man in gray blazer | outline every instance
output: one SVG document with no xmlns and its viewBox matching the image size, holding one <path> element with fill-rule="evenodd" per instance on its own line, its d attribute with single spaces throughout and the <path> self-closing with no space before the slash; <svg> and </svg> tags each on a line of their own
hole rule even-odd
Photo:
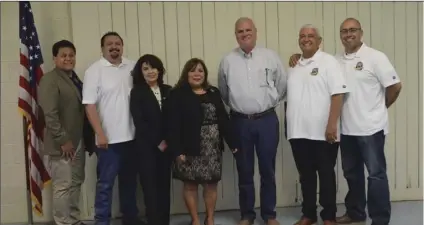
<svg viewBox="0 0 424 225">
<path fill-rule="evenodd" d="M 53 217 L 57 225 L 82 225 L 80 218 L 79 204 L 81 185 L 84 180 L 85 153 L 86 147 L 91 147 L 88 140 L 93 136 L 89 134 L 90 127 L 85 124 L 86 119 L 84 108 L 81 102 L 81 96 L 82 83 L 74 71 L 76 50 L 74 45 L 66 39 L 53 44 L 52 51 L 55 65 L 54 69 L 43 76 L 40 82 L 38 91 L 39 103 L 42 109 L 44 115 L 46 127 L 45 132 L 43 155 L 49 155 L 51 158 L 51 171 L 53 194 Z M 84 140 L 84 133 L 87 138 Z"/>
</svg>

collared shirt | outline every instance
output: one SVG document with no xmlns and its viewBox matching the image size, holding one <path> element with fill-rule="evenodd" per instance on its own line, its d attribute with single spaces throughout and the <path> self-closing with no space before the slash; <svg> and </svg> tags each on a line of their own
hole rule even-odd
<svg viewBox="0 0 424 225">
<path fill-rule="evenodd" d="M 250 54 L 245 54 L 240 48 L 236 48 L 224 57 L 220 63 L 218 75 L 218 85 L 224 102 L 234 111 L 245 114 L 251 114 L 263 112 L 278 105 L 279 101 L 284 97 L 286 90 L 287 75 L 285 70 L 277 53 L 267 48 L 255 47 Z"/>
<path fill-rule="evenodd" d="M 287 110 L 286 114 L 287 118 L 287 138 L 292 139 L 303 138 L 313 140 L 320 140 L 325 141 L 325 133 L 330 112 L 331 100 L 332 95 L 348 93 L 349 91 L 343 72 L 336 58 L 329 54 L 318 50 L 313 57 L 306 59 L 301 58 L 296 66 L 288 70 Z M 338 129 L 338 140 L 340 133 L 340 129 Z"/>
<path fill-rule="evenodd" d="M 388 116 L 388 110 L 385 103 L 385 88 L 400 82 L 399 77 L 387 56 L 383 53 L 367 46 L 363 43 L 360 49 L 355 53 L 347 55 L 343 53 L 337 56 L 345 72 L 347 81 L 350 87 L 351 92 L 346 97 L 343 107 L 341 119 L 342 123 L 341 133 L 347 135 L 353 135 L 364 136 L 371 135 L 383 129 L 386 135 L 389 131 Z"/>
<path fill-rule="evenodd" d="M 134 139 L 135 130 L 129 107 L 129 102 L 130 92 L 132 88 L 132 80 L 131 73 L 136 63 L 123 57 L 121 65 L 115 66 L 102 57 L 102 58 L 91 65 L 85 72 L 83 90 L 83 104 L 96 104 L 102 127 L 110 144 L 129 141 Z"/>
<path fill-rule="evenodd" d="M 157 86 L 155 87 L 151 87 L 151 89 L 156 98 L 157 102 L 158 101 L 160 109 L 162 107 L 162 103 L 161 96 L 160 88 Z"/>
</svg>

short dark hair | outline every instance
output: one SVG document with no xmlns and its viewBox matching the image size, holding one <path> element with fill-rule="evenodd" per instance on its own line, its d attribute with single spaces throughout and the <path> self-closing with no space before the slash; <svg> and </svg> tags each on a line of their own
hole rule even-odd
<svg viewBox="0 0 424 225">
<path fill-rule="evenodd" d="M 67 40 L 63 40 L 56 42 L 52 47 L 52 53 L 53 57 L 56 57 L 58 53 L 61 48 L 71 48 L 76 54 L 76 49 L 73 43 Z"/>
<path fill-rule="evenodd" d="M 134 85 L 143 84 L 147 84 L 142 73 L 142 67 L 143 63 L 145 63 L 158 70 L 159 74 L 158 75 L 157 83 L 160 85 L 164 83 L 163 78 L 165 73 L 165 69 L 163 63 L 157 56 L 150 54 L 146 54 L 142 56 L 141 56 L 136 63 L 132 71 L 133 83 Z"/>
<path fill-rule="evenodd" d="M 101 47 L 105 46 L 104 45 L 105 38 L 109 36 L 114 36 L 118 37 L 121 41 L 123 46 L 124 43 L 122 38 L 117 32 L 113 31 L 110 31 L 106 33 L 101 37 Z"/>
<path fill-rule="evenodd" d="M 208 70 L 203 60 L 202 60 L 198 58 L 192 58 L 186 62 L 184 66 L 179 79 L 177 83 L 174 88 L 178 88 L 183 87 L 189 85 L 188 80 L 188 73 L 200 64 L 202 65 L 204 72 L 204 82 L 200 85 L 205 89 L 206 89 L 210 87 L 210 85 L 208 81 Z"/>
</svg>

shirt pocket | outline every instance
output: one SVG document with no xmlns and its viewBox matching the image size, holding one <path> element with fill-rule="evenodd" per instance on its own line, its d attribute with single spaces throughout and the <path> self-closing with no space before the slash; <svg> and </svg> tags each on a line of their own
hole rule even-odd
<svg viewBox="0 0 424 225">
<path fill-rule="evenodd" d="M 258 80 L 261 87 L 275 87 L 275 79 L 277 70 L 276 67 L 268 65 L 266 65 L 266 66 L 258 68 Z"/>
</svg>

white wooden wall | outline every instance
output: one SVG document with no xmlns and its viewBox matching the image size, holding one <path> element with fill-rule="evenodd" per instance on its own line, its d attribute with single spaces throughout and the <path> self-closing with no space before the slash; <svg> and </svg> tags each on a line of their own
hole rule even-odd
<svg viewBox="0 0 424 225">
<path fill-rule="evenodd" d="M 392 131 L 387 138 L 387 159 L 393 200 L 420 198 L 422 190 L 420 186 L 419 123 L 420 119 L 418 115 L 420 102 L 419 93 L 419 74 L 421 70 L 419 64 L 422 55 L 419 49 L 421 32 L 420 10 L 418 3 L 344 2 L 335 3 L 245 2 L 222 2 L 218 3 L 208 2 L 157 2 L 115 3 L 72 3 L 71 7 L 74 41 L 78 48 L 88 52 L 78 56 L 79 72 L 99 56 L 99 39 L 104 32 L 114 30 L 121 34 L 125 41 L 125 53 L 130 58 L 135 59 L 146 53 L 157 54 L 164 62 L 168 72 L 166 79 L 169 84 L 174 84 L 177 80 L 184 63 L 193 56 L 203 58 L 209 68 L 211 82 L 216 84 L 217 65 L 222 56 L 236 45 L 234 34 L 234 21 L 241 16 L 253 17 L 258 29 L 258 44 L 278 51 L 285 64 L 292 53 L 298 52 L 297 41 L 298 28 L 305 23 L 313 23 L 322 29 L 324 39 L 323 50 L 333 53 L 342 51 L 339 36 L 339 24 L 347 17 L 354 17 L 360 20 L 364 29 L 364 41 L 371 46 L 384 51 L 395 65 L 404 83 L 404 89 L 398 101 L 390 110 L 390 122 Z M 300 190 L 297 173 L 288 143 L 282 135 L 277 158 L 277 206 L 297 205 L 300 200 Z M 238 209 L 237 178 L 234 160 L 228 151 L 225 155 L 223 180 L 220 185 L 217 209 Z M 177 213 L 186 212 L 181 196 L 181 182 L 173 181 L 173 212 Z M 337 170 L 339 183 L 338 188 L 338 202 L 343 201 L 347 188 L 339 163 Z M 87 192 L 90 203 L 94 195 L 93 192 Z M 256 192 L 259 200 L 259 182 L 256 182 Z M 281 131 L 283 114 L 280 108 Z M 256 181 L 259 181 L 258 173 L 256 169 Z"/>
<path fill-rule="evenodd" d="M 51 61 L 51 47 L 53 43 L 63 38 L 73 41 L 77 48 L 77 71 L 81 77 L 88 66 L 100 57 L 100 38 L 107 31 L 117 31 L 124 38 L 125 56 L 134 60 L 146 53 L 156 54 L 164 61 L 167 70 L 166 79 L 168 84 L 174 85 L 185 62 L 192 57 L 204 58 L 210 72 L 210 80 L 212 84 L 217 84 L 217 67 L 222 56 L 237 45 L 234 36 L 234 23 L 237 18 L 243 16 L 252 17 L 258 29 L 258 45 L 265 46 L 278 52 L 285 66 L 290 55 L 299 51 L 297 43 L 298 31 L 302 24 L 311 23 L 321 28 L 324 52 L 335 53 L 343 50 L 339 38 L 339 25 L 347 17 L 355 17 L 362 23 L 365 43 L 386 53 L 396 68 L 403 82 L 403 90 L 397 102 L 389 109 L 391 132 L 387 137 L 386 152 L 392 200 L 410 200 L 423 199 L 422 177 L 423 139 L 422 126 L 423 100 L 422 96 L 423 28 L 422 3 L 412 2 L 221 2 L 48 2 L 38 3 L 32 2 L 36 23 L 40 38 L 47 69 L 53 65 Z M 16 106 L 17 90 L 9 88 L 17 86 L 18 60 L 13 58 L 19 48 L 17 24 L 18 7 L 16 3 L 1 3 L 2 53 L 2 130 L 7 129 L 13 132 L 6 137 L 14 138 L 17 147 L 21 139 L 20 129 L 11 129 L 14 123 L 20 125 L 19 117 L 6 111 L 7 119 L 3 115 L 5 90 L 9 91 L 6 106 Z M 277 206 L 298 205 L 301 200 L 297 173 L 289 146 L 284 136 L 282 107 L 279 111 L 281 130 L 281 136 L 277 159 L 276 177 L 277 181 Z M 236 168 L 232 155 L 226 152 L 224 162 L 224 176 L 219 188 L 219 198 L 217 206 L 218 210 L 238 208 L 238 197 Z M 82 198 L 83 213 L 86 218 L 92 218 L 94 214 L 95 172 L 96 158 L 92 157 L 87 160 L 86 171 L 87 175 Z M 180 181 L 173 181 L 172 210 L 175 214 L 185 212 Z M 338 184 L 338 202 L 343 202 L 347 190 L 347 186 L 342 174 L 339 161 L 337 168 Z M 50 219 L 50 189 L 45 189 L 45 209 Z M 117 190 L 115 189 L 114 197 L 113 216 L 119 215 Z M 14 186 L 6 193 L 3 188 L 5 179 L 2 172 L 2 198 L 17 190 Z M 11 148 L 3 145 L 4 136 L 2 131 L 2 159 L 4 153 L 10 154 Z M 2 214 L 17 211 L 18 207 L 11 207 L 7 212 L 2 199 Z M 17 78 L 4 77 L 4 73 L 14 72 Z M 257 200 L 259 198 L 259 182 L 256 182 Z M 21 213 L 26 211 L 21 205 Z M 259 177 L 256 168 L 256 181 Z"/>
</svg>

